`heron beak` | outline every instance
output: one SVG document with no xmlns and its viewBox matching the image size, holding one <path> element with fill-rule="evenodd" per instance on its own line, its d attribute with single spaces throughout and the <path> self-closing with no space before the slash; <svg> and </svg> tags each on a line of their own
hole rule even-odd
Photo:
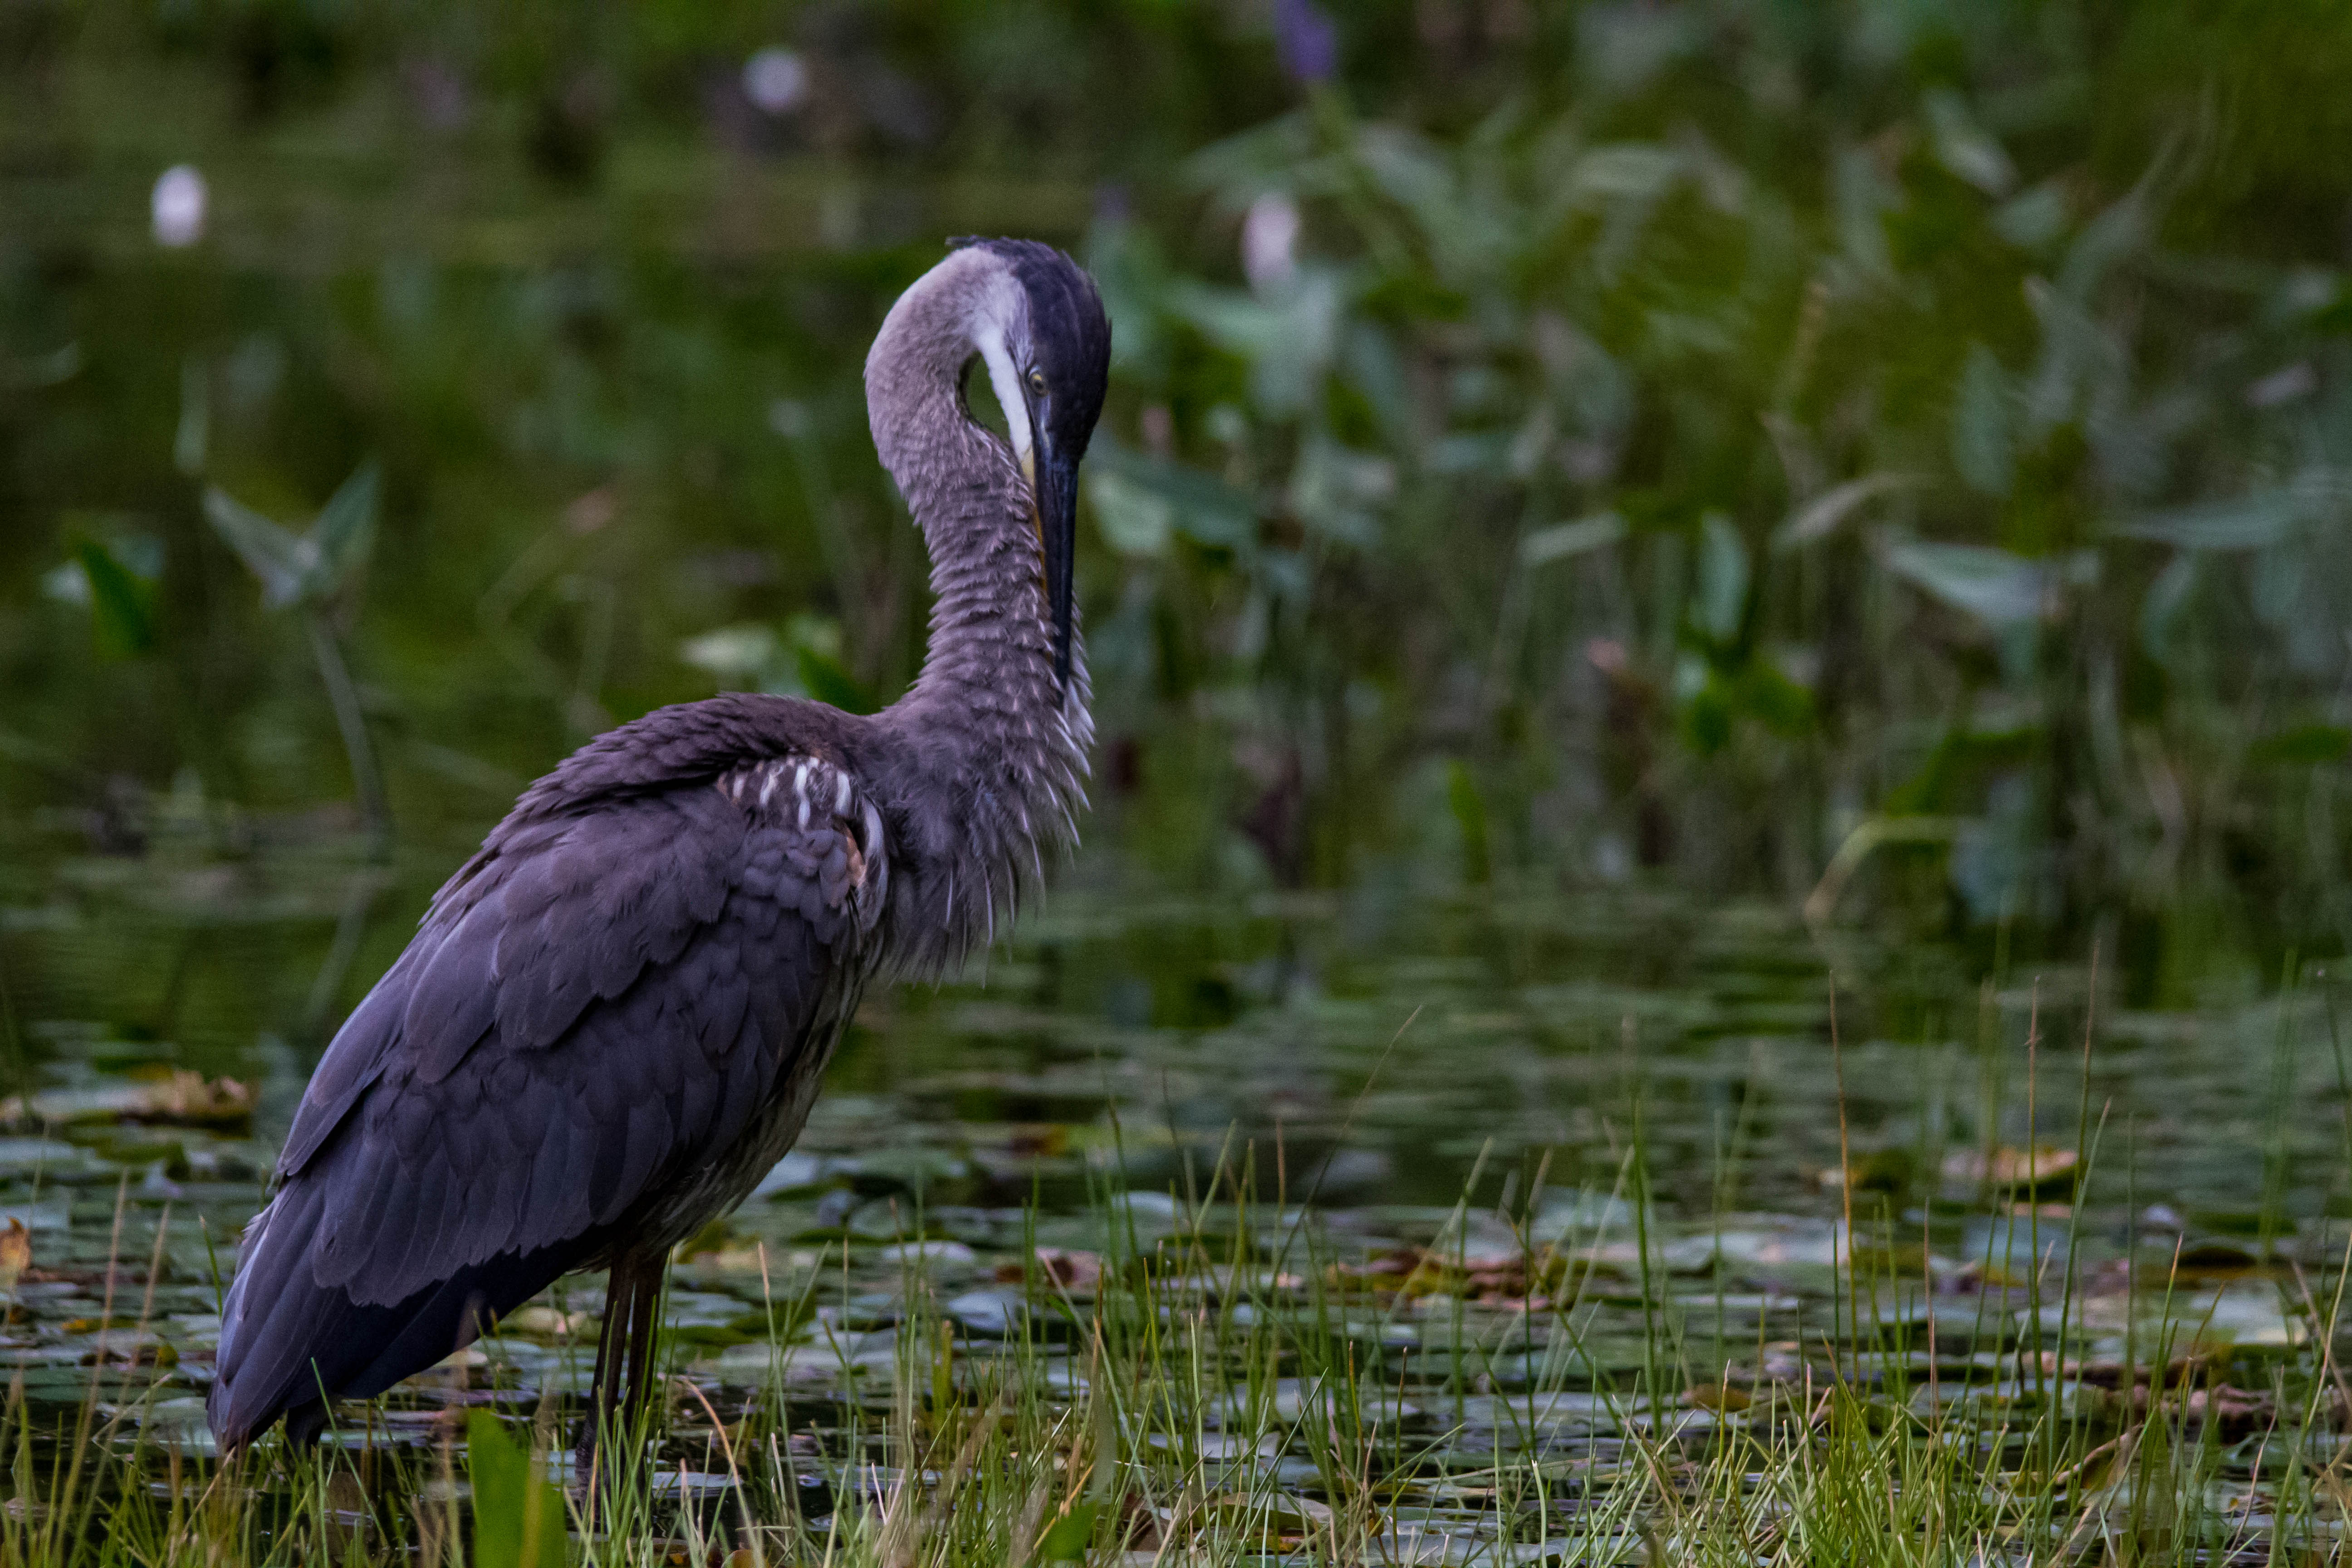
<svg viewBox="0 0 2352 1568">
<path fill-rule="evenodd" d="M 1033 458 L 1030 467 L 1045 563 L 1045 583 L 1053 626 L 1055 668 L 1057 680 L 1066 687 L 1071 671 L 1074 626 L 1074 570 L 1077 489 L 1076 462 L 1060 457 L 1049 446 Z"/>
</svg>

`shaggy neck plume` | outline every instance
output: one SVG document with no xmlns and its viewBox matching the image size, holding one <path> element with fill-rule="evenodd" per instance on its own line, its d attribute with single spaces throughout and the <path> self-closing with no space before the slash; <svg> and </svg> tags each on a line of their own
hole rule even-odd
<svg viewBox="0 0 2352 1568">
<path fill-rule="evenodd" d="M 950 258 L 898 302 L 878 336 L 866 365 L 869 415 L 877 450 L 926 537 L 934 594 L 926 663 L 910 691 L 876 721 L 888 756 L 876 782 L 887 802 L 922 805 L 893 822 L 898 858 L 887 917 L 910 969 L 937 972 L 992 938 L 997 914 L 1012 910 L 1024 879 L 1043 876 L 1043 846 L 1074 844 L 1092 730 L 1083 640 L 1075 637 L 1068 682 L 1057 680 L 1034 502 L 1013 452 L 969 418 L 960 401 L 962 371 L 975 353 L 974 321 L 1003 309 L 1013 282 L 983 251 L 966 250 Z"/>
</svg>

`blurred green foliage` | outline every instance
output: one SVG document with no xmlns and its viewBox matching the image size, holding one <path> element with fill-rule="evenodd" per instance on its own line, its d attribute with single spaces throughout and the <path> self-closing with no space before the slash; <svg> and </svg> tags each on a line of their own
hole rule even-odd
<svg viewBox="0 0 2352 1568">
<path fill-rule="evenodd" d="M 1066 243 L 1097 270 L 1116 321 L 1115 396 L 1088 466 L 1082 586 L 1103 731 L 1101 861 L 1206 886 L 1670 874 L 1703 889 L 1814 896 L 1815 913 L 2074 943 L 2109 926 L 2144 969 L 2216 925 L 2311 952 L 2352 931 L 2342 806 L 2352 645 L 2352 318 L 2344 139 L 2352 29 L 2334 5 L 2263 4 L 1397 1 L 1339 7 L 1337 72 L 1295 81 L 1274 6 L 1126 0 L 496 6 L 405 0 L 0 0 L 0 805 L 74 802 L 124 776 L 268 815 L 350 792 L 349 727 L 310 673 L 318 647 L 341 648 L 404 836 L 458 843 L 572 743 L 652 704 L 748 685 L 871 707 L 908 680 L 921 651 L 923 561 L 866 438 L 857 367 L 883 309 L 953 232 L 1023 231 Z M 381 508 L 297 625 L 269 618 L 237 565 L 237 520 L 312 515 L 371 461 Z M 207 182 L 202 238 L 160 245 L 149 192 L 182 163 Z"/>
</svg>

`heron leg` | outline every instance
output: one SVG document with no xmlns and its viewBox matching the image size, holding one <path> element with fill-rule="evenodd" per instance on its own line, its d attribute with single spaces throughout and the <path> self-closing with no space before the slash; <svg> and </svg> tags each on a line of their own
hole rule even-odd
<svg viewBox="0 0 2352 1568">
<path fill-rule="evenodd" d="M 627 1373 L 624 1392 L 623 1412 L 632 1420 L 643 1415 L 650 1403 L 655 1383 L 655 1352 L 668 1260 L 665 1253 L 657 1252 L 639 1259 L 639 1267 L 632 1271 L 633 1306 L 628 1331 Z"/>
<path fill-rule="evenodd" d="M 651 1390 L 653 1356 L 667 1263 L 665 1252 L 627 1253 L 614 1258 L 610 1268 L 589 1408 L 575 1452 L 575 1472 L 581 1487 L 592 1498 L 607 1478 L 597 1473 L 609 1443 L 614 1464 L 632 1440 Z"/>
</svg>

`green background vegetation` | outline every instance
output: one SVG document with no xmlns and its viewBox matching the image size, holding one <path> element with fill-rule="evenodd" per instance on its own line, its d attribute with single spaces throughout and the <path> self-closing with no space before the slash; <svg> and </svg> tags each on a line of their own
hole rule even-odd
<svg viewBox="0 0 2352 1568">
<path fill-rule="evenodd" d="M 2350 26 L 2324 5 L 1552 5 L 1461 0 L 1346 6 L 1328 80 L 1286 68 L 1289 6 L 1127 4 L 468 5 L 334 0 L 6 1 L 0 35 L 0 808 L 85 810 L 100 840 L 170 795 L 236 836 L 353 794 L 352 729 L 372 737 L 399 841 L 445 863 L 527 779 L 598 728 L 727 683 L 887 701 L 919 659 L 924 562 L 866 438 L 856 367 L 882 310 L 955 232 L 1040 234 L 1096 268 L 1118 321 L 1115 392 L 1091 468 L 1080 572 L 1105 735 L 1090 875 L 1211 889 L 1662 877 L 2021 954 L 2107 944 L 2136 998 L 2185 1000 L 2344 942 L 2350 397 Z M 331 570 L 267 605 L 205 499 L 299 528 L 366 464 L 381 494 Z M 210 184 L 205 238 L 166 249 L 148 231 L 152 183 L 184 162 Z M 1299 217 L 1293 263 L 1245 279 L 1237 241 L 1251 206 Z M 806 91 L 781 114 L 746 98 L 742 62 L 763 47 L 794 49 Z M 340 655 L 350 679 L 340 714 L 320 660 Z"/>
</svg>

